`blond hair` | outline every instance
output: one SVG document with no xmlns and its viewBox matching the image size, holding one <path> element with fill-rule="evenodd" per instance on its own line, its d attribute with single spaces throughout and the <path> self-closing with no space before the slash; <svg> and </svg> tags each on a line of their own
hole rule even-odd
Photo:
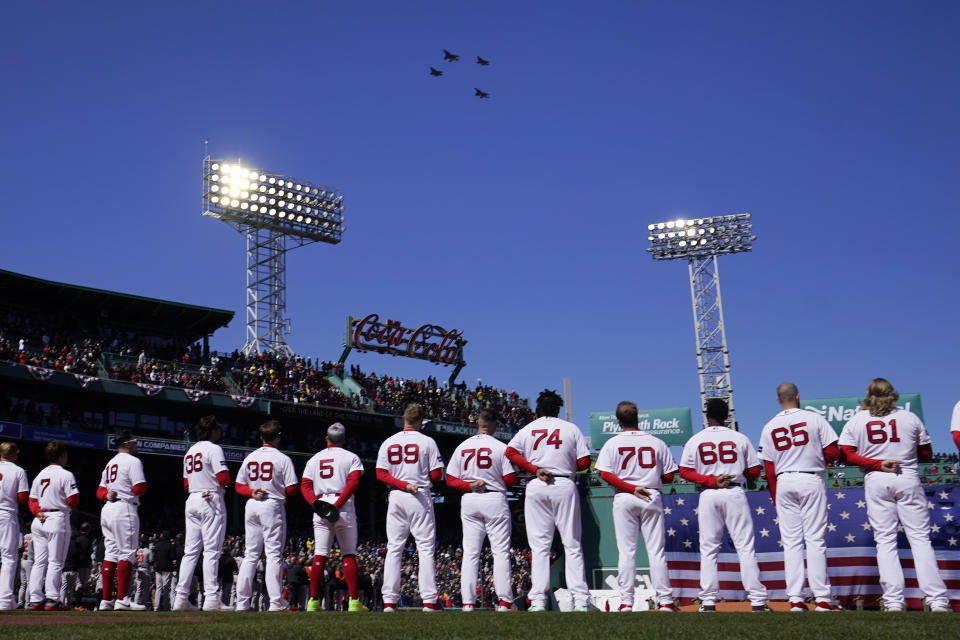
<svg viewBox="0 0 960 640">
<path fill-rule="evenodd" d="M 861 402 L 861 408 L 868 411 L 872 416 L 881 417 L 888 415 L 896 408 L 896 403 L 899 399 L 899 395 L 894 389 L 893 385 L 887 380 L 883 378 L 875 378 L 869 384 L 867 390 L 867 395 Z"/>
</svg>

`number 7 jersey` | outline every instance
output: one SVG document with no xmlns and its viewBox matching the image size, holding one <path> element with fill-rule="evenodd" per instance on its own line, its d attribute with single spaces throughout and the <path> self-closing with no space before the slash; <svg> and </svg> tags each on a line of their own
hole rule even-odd
<svg viewBox="0 0 960 640">
<path fill-rule="evenodd" d="M 757 454 L 748 438 L 739 432 L 723 426 L 710 426 L 690 438 L 684 447 L 679 466 L 692 469 L 699 474 L 708 475 L 730 475 L 732 483 L 741 484 L 745 483 L 744 470 L 760 466 Z"/>
<path fill-rule="evenodd" d="M 839 439 L 839 445 L 855 447 L 858 455 L 868 458 L 881 460 L 890 459 L 899 461 L 901 470 L 917 475 L 918 465 L 918 446 L 930 444 L 931 439 L 920 418 L 911 412 L 901 409 L 895 409 L 890 414 L 880 417 L 871 415 L 868 411 L 862 410 L 855 414 L 853 418 L 845 424 Z"/>
</svg>

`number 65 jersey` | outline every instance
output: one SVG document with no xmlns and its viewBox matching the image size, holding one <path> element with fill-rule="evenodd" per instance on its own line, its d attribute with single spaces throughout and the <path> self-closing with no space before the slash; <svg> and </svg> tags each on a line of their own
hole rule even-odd
<svg viewBox="0 0 960 640">
<path fill-rule="evenodd" d="M 716 476 L 723 475 L 730 475 L 732 484 L 741 485 L 745 482 L 744 470 L 761 466 L 757 454 L 748 438 L 741 433 L 724 426 L 709 426 L 690 438 L 684 447 L 680 463 L 681 467 L 692 469 L 699 474 Z"/>
<path fill-rule="evenodd" d="M 822 473 L 825 469 L 824 449 L 837 442 L 838 436 L 828 422 L 819 414 L 797 408 L 782 410 L 763 427 L 759 442 L 759 457 L 774 464 L 777 474 L 791 472 Z"/>
<path fill-rule="evenodd" d="M 890 414 L 880 417 L 871 415 L 868 411 L 861 410 L 845 425 L 839 439 L 840 446 L 854 446 L 858 455 L 872 459 L 881 460 L 890 459 L 899 461 L 901 470 L 917 476 L 918 468 L 918 446 L 931 444 L 930 437 L 920 418 L 911 412 L 901 409 L 895 409 Z"/>
</svg>

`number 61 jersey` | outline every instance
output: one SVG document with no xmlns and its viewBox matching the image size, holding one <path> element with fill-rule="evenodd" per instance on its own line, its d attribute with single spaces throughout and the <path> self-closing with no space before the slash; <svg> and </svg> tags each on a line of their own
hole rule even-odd
<svg viewBox="0 0 960 640">
<path fill-rule="evenodd" d="M 918 446 L 931 444 L 931 439 L 920 418 L 911 412 L 901 409 L 895 409 L 890 414 L 880 417 L 874 416 L 864 410 L 859 411 L 843 428 L 839 441 L 840 446 L 851 446 L 856 448 L 858 455 L 877 460 L 891 459 L 899 461 L 901 470 L 916 475 L 918 468 Z"/>
<path fill-rule="evenodd" d="M 825 469 L 824 449 L 835 443 L 839 437 L 827 421 L 819 414 L 797 408 L 782 410 L 763 427 L 759 442 L 759 454 L 761 458 L 774 464 L 777 474 L 791 472 L 822 473 Z"/>
<path fill-rule="evenodd" d="M 745 481 L 744 470 L 761 466 L 757 454 L 748 438 L 741 433 L 724 426 L 709 426 L 696 434 L 685 444 L 679 465 L 703 475 L 730 475 L 732 484 L 742 485 Z"/>
</svg>

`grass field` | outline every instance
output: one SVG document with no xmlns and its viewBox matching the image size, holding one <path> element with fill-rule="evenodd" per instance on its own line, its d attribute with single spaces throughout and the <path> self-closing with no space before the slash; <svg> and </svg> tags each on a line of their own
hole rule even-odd
<svg viewBox="0 0 960 640">
<path fill-rule="evenodd" d="M 722 640 L 738 638 L 762 640 L 813 638 L 846 640 L 851 638 L 936 640 L 942 638 L 957 639 L 960 619 L 952 614 L 855 612 L 829 614 L 751 613 L 680 614 L 640 613 L 633 614 L 583 613 L 472 613 L 446 612 L 426 615 L 420 612 L 352 614 L 330 612 L 314 613 L 240 614 L 109 614 L 109 618 L 95 613 L 43 614 L 8 613 L 0 615 L 2 638 L 42 638 L 54 635 L 69 640 L 83 640 L 113 637 L 135 640 L 198 638 L 205 640 L 235 640 L 239 638 L 297 639 L 302 638 L 367 639 L 384 638 L 442 640 L 489 638 L 536 640 L 587 639 L 606 640 L 619 639 Z M 45 622 L 44 616 L 57 616 Z"/>
</svg>

